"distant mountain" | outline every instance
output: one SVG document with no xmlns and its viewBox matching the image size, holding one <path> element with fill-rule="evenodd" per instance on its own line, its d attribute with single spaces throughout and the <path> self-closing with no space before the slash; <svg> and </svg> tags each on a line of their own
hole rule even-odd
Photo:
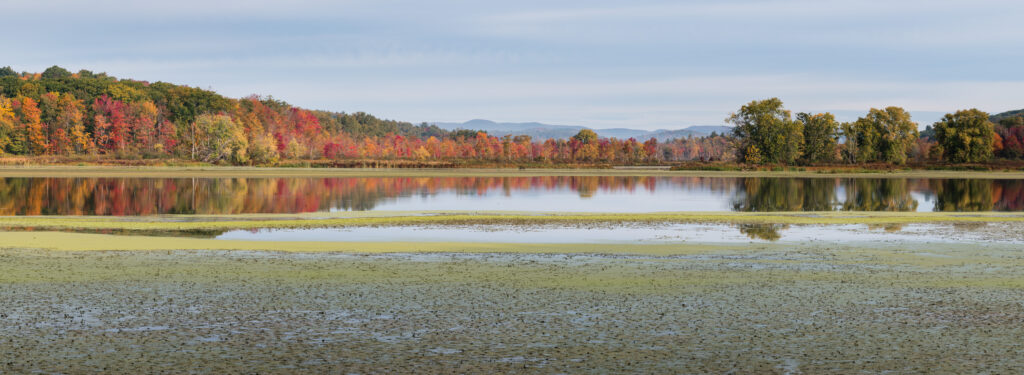
<svg viewBox="0 0 1024 375">
<path fill-rule="evenodd" d="M 1024 108 L 1019 110 L 1014 110 L 1000 113 L 996 114 L 990 116 L 990 121 L 997 123 L 1001 120 L 1006 118 L 1017 117 L 1024 117 Z"/>
<path fill-rule="evenodd" d="M 497 136 L 512 135 L 527 135 L 536 140 L 557 139 L 566 139 L 576 135 L 579 131 L 589 127 L 565 125 L 552 125 L 535 122 L 515 123 L 502 123 L 480 119 L 476 119 L 461 123 L 453 123 L 437 122 L 432 124 L 446 130 L 455 130 L 460 129 L 485 131 L 489 134 Z M 692 126 L 687 128 L 672 130 L 661 129 L 652 131 L 635 129 L 621 128 L 593 129 L 600 137 L 624 139 L 633 138 L 644 140 L 655 138 L 661 141 L 692 136 L 698 137 L 710 135 L 712 132 L 727 133 L 731 131 L 731 127 L 725 126 Z"/>
</svg>

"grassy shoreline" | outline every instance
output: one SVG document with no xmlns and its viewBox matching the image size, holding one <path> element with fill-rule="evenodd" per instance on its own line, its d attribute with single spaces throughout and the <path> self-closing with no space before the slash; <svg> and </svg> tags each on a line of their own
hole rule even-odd
<svg viewBox="0 0 1024 375">
<path fill-rule="evenodd" d="M 713 171 L 689 170 L 670 171 L 663 168 L 644 168 L 640 167 L 603 169 L 522 169 L 478 168 L 432 169 L 402 168 L 392 169 L 356 168 L 287 168 L 265 167 L 162 167 L 48 166 L 0 166 L 0 177 L 170 177 L 222 178 L 265 177 L 523 177 L 546 176 L 653 176 L 676 177 L 811 177 L 834 178 L 953 178 L 1024 179 L 1024 171 L 886 170 L 824 171 Z"/>
<path fill-rule="evenodd" d="M 88 230 L 185 232 L 264 229 L 331 228 L 385 226 L 450 226 L 483 225 L 528 226 L 535 225 L 601 225 L 659 223 L 767 224 L 790 224 L 803 225 L 826 224 L 867 224 L 872 225 L 930 223 L 1024 222 L 1024 213 L 900 212 L 787 212 L 765 213 L 717 212 L 614 213 L 444 212 L 381 212 L 374 214 L 357 214 L 339 213 L 312 216 L 308 214 L 191 216 L 177 215 L 133 217 L 61 216 L 28 216 L 0 217 L 0 228 L 47 230 Z"/>
<path fill-rule="evenodd" d="M 509 253 L 532 254 L 574 254 L 641 255 L 663 256 L 714 253 L 736 248 L 736 246 L 701 244 L 641 244 L 503 243 L 464 242 L 337 242 L 315 241 L 259 241 L 225 240 L 172 237 L 129 236 L 64 232 L 0 232 L 0 249 L 41 249 L 64 252 L 95 251 L 166 251 L 189 250 L 269 251 L 291 253 L 346 253 L 369 254 L 408 253 Z M 759 243 L 758 248 L 775 247 L 767 243 L 762 247 Z"/>
</svg>

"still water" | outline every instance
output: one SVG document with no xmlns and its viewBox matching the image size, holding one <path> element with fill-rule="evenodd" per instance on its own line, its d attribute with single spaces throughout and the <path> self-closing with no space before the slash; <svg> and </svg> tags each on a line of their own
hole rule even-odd
<svg viewBox="0 0 1024 375">
<path fill-rule="evenodd" d="M 216 235 L 215 239 L 256 241 L 385 242 L 395 241 L 408 242 L 469 242 L 534 243 L 661 244 L 714 243 L 719 244 L 781 241 L 798 243 L 821 242 L 870 242 L 877 244 L 889 241 L 931 243 L 966 243 L 977 242 L 1000 243 L 1024 243 L 1020 235 L 993 236 L 992 233 L 1007 233 L 1017 230 L 1017 226 L 1009 223 L 939 224 L 925 223 L 897 225 L 872 225 L 858 224 L 836 225 L 737 224 L 692 223 L 688 224 L 633 224 L 587 227 L 551 225 L 523 226 L 482 225 L 449 227 L 445 226 L 322 228 L 285 229 L 232 230 Z"/>
<path fill-rule="evenodd" d="M 287 178 L 0 178 L 0 215 L 116 215 L 283 213 L 382 210 L 412 211 L 425 210 L 490 210 L 588 212 L 735 211 L 757 212 L 792 211 L 1024 211 L 1024 180 L 989 179 L 863 178 L 779 178 L 568 176 L 540 176 L 536 177 L 399 177 Z"/>
</svg>

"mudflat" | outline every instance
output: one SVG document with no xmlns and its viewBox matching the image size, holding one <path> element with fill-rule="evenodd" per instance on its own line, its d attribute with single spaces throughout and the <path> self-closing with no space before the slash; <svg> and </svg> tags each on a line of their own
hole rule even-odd
<svg viewBox="0 0 1024 375">
<path fill-rule="evenodd" d="M 870 246 L 755 245 L 690 251 L 675 255 L 584 254 L 532 253 L 421 253 L 358 254 L 261 251 L 61 251 L 7 248 L 0 253 L 0 355 L 4 372 L 252 372 L 570 372 L 756 372 L 760 373 L 883 372 L 1010 372 L 1022 365 L 1024 322 L 1024 256 L 1014 244 L 962 244 L 882 243 Z"/>
</svg>

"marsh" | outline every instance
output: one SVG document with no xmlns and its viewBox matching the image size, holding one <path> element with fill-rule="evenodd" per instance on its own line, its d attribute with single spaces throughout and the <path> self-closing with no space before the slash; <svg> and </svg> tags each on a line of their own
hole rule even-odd
<svg viewBox="0 0 1024 375">
<path fill-rule="evenodd" d="M 295 372 L 619 372 L 869 372 L 1013 372 L 1024 350 L 1019 340 L 1024 324 L 1024 258 L 1014 245 L 978 245 L 967 251 L 956 245 L 930 246 L 892 244 L 878 247 L 755 246 L 671 256 L 560 254 L 362 254 L 232 251 L 67 252 L 30 249 L 0 251 L 0 318 L 0 368 L 7 372 Z"/>
</svg>

